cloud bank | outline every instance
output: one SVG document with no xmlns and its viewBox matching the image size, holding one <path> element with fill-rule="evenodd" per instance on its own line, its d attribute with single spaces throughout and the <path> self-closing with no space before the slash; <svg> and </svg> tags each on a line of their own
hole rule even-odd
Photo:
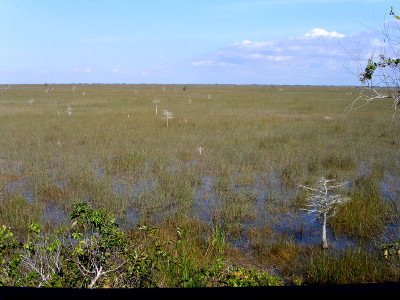
<svg viewBox="0 0 400 300">
<path fill-rule="evenodd" d="M 216 82 L 223 80 L 227 83 L 234 82 L 249 84 L 253 83 L 260 84 L 295 84 L 326 85 L 358 85 L 357 72 L 354 58 L 359 59 L 361 64 L 367 61 L 373 51 L 378 48 L 380 39 L 375 32 L 366 32 L 355 35 L 347 35 L 333 31 L 329 31 L 322 28 L 314 28 L 300 37 L 279 39 L 264 41 L 252 41 L 246 40 L 232 44 L 218 51 L 211 53 L 192 62 L 192 66 L 196 68 L 201 74 L 209 79 L 215 77 Z"/>
</svg>

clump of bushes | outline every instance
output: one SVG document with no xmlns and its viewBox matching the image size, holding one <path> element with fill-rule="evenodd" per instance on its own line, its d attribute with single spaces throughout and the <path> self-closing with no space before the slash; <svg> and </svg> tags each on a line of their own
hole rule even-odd
<svg viewBox="0 0 400 300">
<path fill-rule="evenodd" d="M 75 203 L 71 216 L 72 226 L 59 229 L 55 232 L 45 233 L 38 223 L 29 224 L 29 234 L 24 240 L 18 239 L 13 233 L 11 228 L 5 225 L 0 228 L 0 286 L 83 288 L 125 288 L 174 287 L 249 286 L 282 285 L 282 279 L 254 269 L 236 268 L 232 269 L 225 266 L 221 254 L 212 242 L 198 251 L 191 250 L 190 236 L 185 229 L 178 228 L 174 235 L 165 240 L 159 238 L 160 230 L 153 227 L 141 226 L 135 234 L 128 234 L 119 229 L 113 217 L 102 208 L 96 210 L 87 202 Z M 194 259 L 193 253 L 201 253 L 201 259 Z"/>
</svg>

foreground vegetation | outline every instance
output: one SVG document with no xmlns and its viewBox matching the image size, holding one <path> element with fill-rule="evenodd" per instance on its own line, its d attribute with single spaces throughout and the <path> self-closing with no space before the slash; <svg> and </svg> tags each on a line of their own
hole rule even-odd
<svg viewBox="0 0 400 300">
<path fill-rule="evenodd" d="M 176 232 L 170 236 L 165 236 L 160 240 L 160 231 L 156 228 L 141 227 L 136 236 L 128 236 L 118 229 L 113 218 L 102 209 L 95 210 L 86 202 L 76 204 L 71 216 L 73 223 L 71 227 L 60 229 L 56 234 L 42 234 L 40 225 L 33 223 L 29 226 L 29 236 L 25 244 L 16 240 L 9 228 L 3 226 L 0 232 L 1 246 L 1 285 L 18 286 L 80 288 L 89 288 L 100 287 L 104 288 L 159 287 L 196 287 L 229 286 L 233 287 L 282 285 L 281 279 L 255 269 L 231 268 L 224 270 L 221 258 L 222 254 L 211 242 L 206 252 L 200 255 L 204 250 L 200 248 L 194 253 L 189 253 L 189 244 L 192 240 L 183 229 L 177 228 Z M 197 248 L 190 244 L 190 250 Z"/>
<path fill-rule="evenodd" d="M 396 249 L 398 223 L 398 121 L 392 121 L 391 99 L 386 99 L 349 112 L 346 107 L 357 97 L 359 90 L 351 87 L 144 85 L 11 85 L 0 89 L 0 224 L 4 224 L 1 233 L 1 281 L 2 285 L 72 287 L 157 287 L 253 286 L 262 285 L 347 283 L 400 281 Z M 299 185 L 312 186 L 322 177 L 348 183 L 342 194 L 350 199 L 328 220 L 330 249 L 320 249 L 321 225 L 303 210 L 307 205 L 307 193 Z"/>
</svg>

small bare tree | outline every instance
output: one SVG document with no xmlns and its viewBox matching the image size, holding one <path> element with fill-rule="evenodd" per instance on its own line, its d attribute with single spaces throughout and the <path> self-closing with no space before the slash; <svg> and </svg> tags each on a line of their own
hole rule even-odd
<svg viewBox="0 0 400 300">
<path fill-rule="evenodd" d="M 331 191 L 342 188 L 345 182 L 335 185 L 330 184 L 335 180 L 329 180 L 323 177 L 317 183 L 317 188 L 313 188 L 303 185 L 299 185 L 300 187 L 312 192 L 307 198 L 310 202 L 310 204 L 306 205 L 310 208 L 304 209 L 309 213 L 317 215 L 317 218 L 322 218 L 322 246 L 324 249 L 328 248 L 327 232 L 326 228 L 327 224 L 327 218 L 335 214 L 338 206 L 350 200 L 350 198 L 343 197 L 339 194 L 335 194 Z"/>
<path fill-rule="evenodd" d="M 165 119 L 167 122 L 167 127 L 169 127 L 169 119 L 173 119 L 173 113 L 166 110 L 163 110 L 164 117 L 162 118 Z"/>
<path fill-rule="evenodd" d="M 153 101 L 154 105 L 155 103 L 155 113 L 158 114 L 158 103 L 161 101 L 157 99 L 156 99 L 154 100 Z"/>
<path fill-rule="evenodd" d="M 197 146 L 197 151 L 198 151 L 201 156 L 204 149 L 203 147 L 199 146 L 198 148 Z"/>
<path fill-rule="evenodd" d="M 72 114 L 73 108 L 68 105 L 68 107 L 65 112 L 66 112 L 68 116 L 71 116 Z"/>
</svg>

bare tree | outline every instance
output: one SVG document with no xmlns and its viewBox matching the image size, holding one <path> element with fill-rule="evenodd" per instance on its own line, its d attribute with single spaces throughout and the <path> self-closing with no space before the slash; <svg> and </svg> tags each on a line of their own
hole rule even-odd
<svg viewBox="0 0 400 300">
<path fill-rule="evenodd" d="M 335 214 L 338 206 L 350 200 L 350 198 L 343 197 L 339 194 L 335 194 L 331 191 L 339 189 L 343 187 L 345 183 L 344 182 L 336 185 L 330 185 L 335 180 L 329 180 L 323 177 L 321 177 L 317 184 L 317 188 L 313 188 L 303 185 L 299 185 L 300 187 L 312 192 L 307 198 L 310 202 L 310 204 L 306 205 L 310 208 L 303 209 L 309 213 L 317 215 L 317 218 L 322 218 L 322 246 L 324 249 L 328 248 L 327 231 L 327 218 Z"/>
<path fill-rule="evenodd" d="M 158 114 L 158 105 L 160 101 L 161 100 L 156 99 L 154 100 L 153 101 L 154 105 L 155 103 L 155 113 Z"/>
<path fill-rule="evenodd" d="M 203 147 L 199 146 L 198 148 L 197 146 L 197 151 L 198 151 L 201 156 L 204 149 Z"/>
<path fill-rule="evenodd" d="M 68 105 L 68 107 L 65 112 L 69 115 L 67 116 L 71 116 L 72 114 L 73 108 Z"/>
<path fill-rule="evenodd" d="M 173 119 L 174 117 L 173 118 L 173 113 L 166 110 L 163 110 L 164 117 L 162 118 L 165 119 L 167 122 L 167 127 L 169 127 L 169 122 L 168 124 L 169 119 Z"/>
</svg>

